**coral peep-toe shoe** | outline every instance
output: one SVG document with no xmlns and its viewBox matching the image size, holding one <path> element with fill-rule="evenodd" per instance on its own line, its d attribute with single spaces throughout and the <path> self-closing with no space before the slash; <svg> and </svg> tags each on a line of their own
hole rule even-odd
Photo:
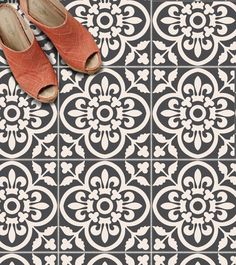
<svg viewBox="0 0 236 265">
<path fill-rule="evenodd" d="M 32 22 L 46 34 L 56 47 L 65 63 L 69 65 L 74 70 L 88 74 L 92 74 L 98 71 L 101 66 L 101 59 L 100 52 L 92 36 L 85 27 L 74 18 L 58 0 L 20 0 L 20 6 L 30 21 Z"/>
<path fill-rule="evenodd" d="M 32 97 L 44 103 L 51 103 L 57 98 L 58 92 L 58 84 L 56 75 L 48 59 L 37 42 L 31 29 L 13 7 L 8 4 L 0 4 L 0 44 L 10 68 L 17 82 L 24 91 Z"/>
</svg>

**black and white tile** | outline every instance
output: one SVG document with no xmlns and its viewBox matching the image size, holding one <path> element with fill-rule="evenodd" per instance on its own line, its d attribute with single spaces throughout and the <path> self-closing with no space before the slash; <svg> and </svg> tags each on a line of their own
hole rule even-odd
<svg viewBox="0 0 236 265">
<path fill-rule="evenodd" d="M 61 175 L 60 192 L 61 196 L 60 205 L 60 225 L 61 231 L 60 238 L 62 251 L 68 251 L 72 250 L 89 251 L 145 251 L 150 250 L 150 163 L 146 161 L 145 162 L 129 161 L 116 162 L 112 161 L 92 161 L 74 162 L 61 162 Z"/>
<path fill-rule="evenodd" d="M 177 265 L 190 265 L 194 264 L 207 265 L 218 265 L 227 264 L 234 265 L 236 262 L 236 257 L 234 253 L 230 254 L 204 253 L 205 254 L 200 253 L 198 254 L 154 254 L 153 265 L 166 265 L 170 264 Z"/>
<path fill-rule="evenodd" d="M 64 63 L 48 38 L 30 23 L 31 28 L 57 73 L 60 86 L 60 93 L 57 101 L 49 105 L 38 103 L 23 93 L 15 81 L 0 50 L 0 263 L 4 265 L 190 265 L 236 265 L 236 153 L 235 132 L 236 2 L 232 1 L 94 0 L 62 0 L 63 5 L 91 32 L 101 50 L 103 61 L 103 69 L 95 75 L 89 76 L 74 72 Z M 14 5 L 22 15 L 16 0 L 3 0 Z"/>
<path fill-rule="evenodd" d="M 56 146 L 57 130 L 57 108 L 55 104 L 47 105 L 36 101 L 24 93 L 16 82 L 9 68 L 0 68 L 0 127 L 0 140 L 1 144 L 0 153 L 0 157 L 12 159 L 25 158 L 29 159 L 36 158 L 56 158 L 57 156 Z"/>
<path fill-rule="evenodd" d="M 154 158 L 192 158 L 196 159 L 209 158 L 235 158 L 235 69 L 231 68 L 181 68 L 154 68 L 153 73 L 153 125 Z"/>
<path fill-rule="evenodd" d="M 118 65 L 122 66 L 127 65 L 150 65 L 150 1 L 145 0 L 141 1 L 85 1 L 81 0 L 77 1 L 69 0 L 62 0 L 62 2 L 73 15 L 75 17 L 84 25 L 88 28 L 90 32 L 96 40 L 101 52 L 102 58 L 104 65 L 114 66 Z"/>
<path fill-rule="evenodd" d="M 205 66 L 214 65 L 212 66 L 232 65 L 236 65 L 235 21 L 236 11 L 234 1 L 153 1 L 153 39 L 154 65 L 159 66 L 159 65 L 168 66 L 172 65 L 181 66 L 185 65 L 200 66 Z"/>
<path fill-rule="evenodd" d="M 154 161 L 153 206 L 153 213 L 154 251 L 196 251 L 200 252 L 205 251 L 234 251 L 236 246 L 236 217 L 235 213 L 236 203 L 235 177 L 236 163 L 233 161 L 191 161 Z"/>
<path fill-rule="evenodd" d="M 97 255 L 91 254 L 74 254 L 66 253 L 66 254 L 60 256 L 62 264 L 69 265 L 78 264 L 99 265 L 109 264 L 110 265 L 121 265 L 126 264 L 143 265 L 147 265 L 151 264 L 151 256 L 140 253 L 134 254 L 115 254 L 111 253 L 101 254 L 98 253 Z"/>
<path fill-rule="evenodd" d="M 60 110 L 60 154 L 62 158 L 120 158 L 149 158 L 151 154 L 150 148 L 150 69 L 117 69 L 105 68 L 99 73 L 94 76 L 83 76 L 80 74 L 76 74 L 67 68 L 60 70 L 61 81 Z"/>
<path fill-rule="evenodd" d="M 52 265 L 63 264 L 58 262 L 56 253 L 34 254 L 28 254 L 22 253 L 20 254 L 1 254 L 0 256 L 0 260 L 1 264 L 8 265 L 29 265 L 33 264 L 48 265 Z"/>
<path fill-rule="evenodd" d="M 57 239 L 57 180 L 57 163 L 46 161 L 34 162 L 35 161 L 1 161 L 0 166 L 0 216 L 0 251 L 34 251 L 38 250 L 45 251 L 55 251 Z"/>
</svg>

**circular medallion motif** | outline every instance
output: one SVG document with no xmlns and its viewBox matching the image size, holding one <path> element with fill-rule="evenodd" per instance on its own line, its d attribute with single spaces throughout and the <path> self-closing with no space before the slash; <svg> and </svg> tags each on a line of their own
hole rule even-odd
<svg viewBox="0 0 236 265">
<path fill-rule="evenodd" d="M 162 131 L 176 136 L 180 148 L 184 154 L 194 158 L 202 158 L 208 156 L 216 149 L 219 140 L 224 139 L 224 135 L 228 133 L 232 133 L 234 129 L 234 96 L 228 93 L 224 93 L 218 85 L 216 78 L 208 71 L 204 69 L 192 69 L 182 75 L 178 83 L 176 91 L 172 93 L 166 93 L 162 96 L 157 101 L 153 109 L 153 115 L 155 123 Z"/>
<path fill-rule="evenodd" d="M 191 162 L 182 168 L 178 175 L 178 179 L 175 186 L 171 185 L 160 190 L 154 199 L 153 204 L 154 213 L 160 222 L 177 230 L 178 237 L 182 244 L 192 251 L 201 251 L 205 250 L 215 243 L 218 236 L 219 231 L 222 232 L 224 227 L 232 225 L 236 220 L 235 211 L 236 191 L 230 187 L 220 183 L 216 171 L 209 164 L 199 161 Z"/>
<path fill-rule="evenodd" d="M 125 176 L 121 168 L 111 162 L 107 161 L 94 164 L 86 173 L 83 186 L 75 186 L 66 191 L 62 197 L 60 207 L 61 213 L 67 222 L 77 227 L 82 227 L 87 241 L 96 249 L 105 251 L 109 251 L 119 246 L 124 239 L 126 230 L 130 227 L 136 226 L 142 223 L 148 215 L 149 209 L 149 201 L 146 194 L 141 189 L 131 185 L 126 184 Z"/>
<path fill-rule="evenodd" d="M 51 221 L 57 210 L 57 203 L 52 193 L 47 189 L 34 183 L 32 180 L 32 175 L 26 166 L 18 162 L 10 161 L 12 162 L 6 162 L 0 165 L 0 170 L 1 174 L 0 179 L 0 247 L 7 251 L 16 251 L 22 249 L 31 239 L 33 231 L 38 227 L 45 225 Z"/>
</svg>

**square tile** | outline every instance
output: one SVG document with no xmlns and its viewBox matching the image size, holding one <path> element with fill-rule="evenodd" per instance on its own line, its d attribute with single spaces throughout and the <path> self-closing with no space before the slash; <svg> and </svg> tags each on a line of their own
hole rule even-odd
<svg viewBox="0 0 236 265">
<path fill-rule="evenodd" d="M 196 254 L 154 254 L 153 257 L 153 265 L 170 265 L 168 264 L 177 265 L 177 264 L 182 265 L 203 264 L 210 265 L 214 265 L 231 264 L 231 265 L 235 264 L 236 260 L 236 256 L 232 254 L 227 254 L 207 253 L 200 253 Z"/>
<path fill-rule="evenodd" d="M 57 174 L 57 163 L 46 161 L 35 162 L 29 161 L 1 161 L 0 166 L 0 251 L 55 251 L 57 247 Z"/>
<path fill-rule="evenodd" d="M 207 69 L 199 68 L 167 68 L 165 69 L 154 69 L 153 78 L 153 149 L 155 158 L 189 158 L 200 159 L 209 157 L 212 158 L 235 158 L 235 70 L 228 68 L 211 68 Z"/>
<path fill-rule="evenodd" d="M 0 157 L 13 159 L 20 158 L 56 158 L 57 126 L 57 111 L 56 104 L 43 104 L 35 100 L 22 91 L 8 68 L 0 68 L 0 142 L 1 146 L 0 151 Z"/>
<path fill-rule="evenodd" d="M 199 161 L 154 161 L 153 198 L 153 247 L 154 251 L 198 251 L 196 252 L 211 251 L 217 252 L 226 251 L 230 251 L 235 252 L 236 234 L 236 218 L 235 214 L 236 204 L 236 192 L 235 188 L 236 182 L 236 161 Z"/>
<path fill-rule="evenodd" d="M 149 162 L 145 162 L 131 161 L 127 162 L 121 161 L 72 161 L 68 162 L 61 162 L 60 185 L 60 246 L 62 251 L 140 251 L 144 252 L 150 250 L 150 167 Z"/>
<path fill-rule="evenodd" d="M 150 1 L 106 1 L 98 2 L 90 0 L 86 2 L 81 1 L 63 0 L 62 3 L 74 17 L 75 17 L 86 27 L 87 27 L 95 39 L 101 51 L 102 59 L 104 65 L 118 66 L 131 65 L 143 66 L 151 64 L 150 59 Z"/>
<path fill-rule="evenodd" d="M 150 74 L 150 70 L 146 69 L 110 69 L 106 68 L 95 75 L 91 76 L 77 74 L 66 68 L 60 70 L 61 83 L 60 104 L 60 156 L 63 158 L 121 158 L 139 158 L 144 159 L 150 156 Z"/>
<path fill-rule="evenodd" d="M 1 264 L 8 265 L 24 265 L 38 264 L 43 265 L 57 265 L 57 255 L 56 253 L 54 254 L 49 253 L 45 254 L 29 254 L 22 253 L 18 254 L 10 254 L 0 255 L 0 260 Z"/>
<path fill-rule="evenodd" d="M 113 253 L 101 254 L 97 253 L 91 254 L 86 253 L 84 254 L 78 254 L 66 253 L 60 257 L 61 262 L 66 265 L 71 265 L 78 264 L 83 265 L 87 264 L 92 265 L 102 265 L 106 264 L 113 265 L 150 265 L 151 263 L 151 258 L 149 255 L 137 254 L 127 254 L 123 253 L 119 254 L 111 254 Z"/>
<path fill-rule="evenodd" d="M 212 65 L 216 66 L 229 65 L 236 65 L 236 33 L 235 29 L 236 23 L 236 3 L 232 1 L 153 1 L 153 51 L 154 65 L 160 66 L 189 65 L 195 66 Z"/>
</svg>

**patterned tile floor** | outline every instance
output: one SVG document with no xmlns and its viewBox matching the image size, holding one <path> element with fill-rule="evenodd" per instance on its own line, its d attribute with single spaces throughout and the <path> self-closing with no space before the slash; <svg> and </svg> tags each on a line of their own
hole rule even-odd
<svg viewBox="0 0 236 265">
<path fill-rule="evenodd" d="M 57 72 L 60 85 L 60 95 L 58 101 L 51 105 L 42 105 L 27 97 L 18 87 L 1 52 L 0 59 L 0 265 L 7 265 L 236 265 L 236 177 L 235 130 L 236 1 L 205 1 L 85 0 L 65 0 L 61 1 L 73 15 L 89 28 L 101 49 L 104 63 L 103 71 L 94 76 L 86 76 L 73 72 L 65 65 L 48 39 L 31 24 L 37 38 Z M 14 5 L 18 8 L 15 0 L 8 0 Z"/>
</svg>

